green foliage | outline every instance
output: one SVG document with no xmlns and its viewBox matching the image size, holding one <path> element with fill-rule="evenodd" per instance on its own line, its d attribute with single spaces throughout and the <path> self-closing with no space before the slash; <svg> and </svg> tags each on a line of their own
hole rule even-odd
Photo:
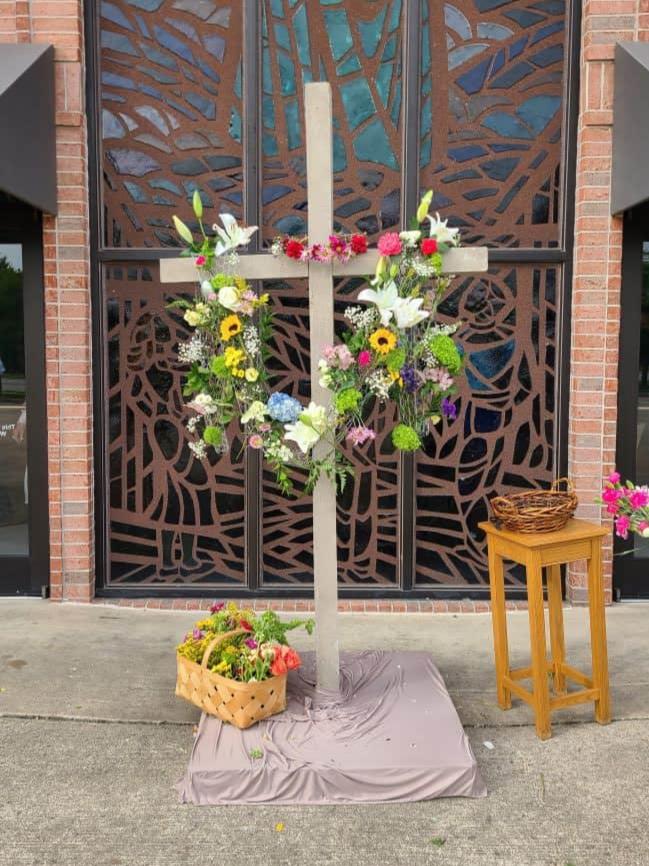
<svg viewBox="0 0 649 866">
<path fill-rule="evenodd" d="M 312 619 L 303 620 L 301 619 L 293 619 L 289 621 L 282 621 L 279 617 L 276 612 L 269 610 L 256 617 L 253 623 L 255 638 L 259 643 L 274 642 L 282 644 L 288 644 L 287 632 L 299 628 L 304 627 L 308 634 L 312 634 L 316 622 Z"/>
</svg>

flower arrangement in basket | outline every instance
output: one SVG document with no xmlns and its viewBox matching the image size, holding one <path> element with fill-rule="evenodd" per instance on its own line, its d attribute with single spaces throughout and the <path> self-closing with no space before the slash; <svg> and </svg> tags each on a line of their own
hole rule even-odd
<svg viewBox="0 0 649 866">
<path fill-rule="evenodd" d="M 606 512 L 615 517 L 615 534 L 626 541 L 630 531 L 644 538 L 649 538 L 649 486 L 637 486 L 628 480 L 622 485 L 620 472 L 615 471 L 608 476 L 601 494 L 597 501 L 606 507 Z"/>
<path fill-rule="evenodd" d="M 242 729 L 285 709 L 287 672 L 299 668 L 301 661 L 299 654 L 287 643 L 287 632 L 302 626 L 311 634 L 314 626 L 313 620 L 295 619 L 284 623 L 273 611 L 266 611 L 257 617 L 251 610 L 240 610 L 234 603 L 226 604 L 222 602 L 212 605 L 210 617 L 197 622 L 177 649 L 177 671 L 176 694 L 196 705 L 203 711 Z"/>
</svg>

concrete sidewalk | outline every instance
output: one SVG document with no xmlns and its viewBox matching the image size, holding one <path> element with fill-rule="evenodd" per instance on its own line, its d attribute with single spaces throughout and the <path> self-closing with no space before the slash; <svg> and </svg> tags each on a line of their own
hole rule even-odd
<svg viewBox="0 0 649 866">
<path fill-rule="evenodd" d="M 0 808 L 0 865 L 5 866 L 173 866 L 218 864 L 353 864 L 359 866 L 432 863 L 472 866 L 646 866 L 649 862 L 649 605 L 616 606 L 607 611 L 614 723 L 606 728 L 593 724 L 590 707 L 577 707 L 556 716 L 553 739 L 543 744 L 535 737 L 529 709 L 522 705 L 505 714 L 495 707 L 489 615 L 341 615 L 342 648 L 423 648 L 433 653 L 468 732 L 491 795 L 484 801 L 447 800 L 390 806 L 192 808 L 178 805 L 172 786 L 186 766 L 198 711 L 174 697 L 174 644 L 198 614 L 55 604 L 22 599 L 0 601 L 0 779 L 4 791 Z M 587 668 L 587 610 L 565 610 L 569 660 Z M 509 613 L 513 664 L 527 660 L 527 613 Z M 311 639 L 300 634 L 295 645 L 307 649 Z M 274 829 L 278 820 L 286 824 L 283 833 Z"/>
</svg>

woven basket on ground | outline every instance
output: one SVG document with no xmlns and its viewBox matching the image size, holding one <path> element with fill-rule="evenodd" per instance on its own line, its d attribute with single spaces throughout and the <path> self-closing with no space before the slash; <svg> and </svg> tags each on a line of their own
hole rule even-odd
<svg viewBox="0 0 649 866">
<path fill-rule="evenodd" d="M 246 632 L 243 628 L 218 635 L 206 646 L 201 665 L 177 654 L 177 670 L 176 695 L 189 701 L 206 713 L 215 716 L 241 729 L 247 728 L 261 720 L 284 710 L 286 706 L 286 674 L 269 678 L 260 682 L 245 683 L 230 679 L 208 670 L 207 666 L 209 658 L 214 648 L 220 643 Z"/>
<path fill-rule="evenodd" d="M 507 530 L 526 533 L 549 532 L 561 529 L 573 515 L 579 503 L 571 481 L 565 477 L 553 482 L 550 490 L 542 490 L 528 491 L 508 496 L 496 497 L 489 501 L 496 521 Z M 565 484 L 566 490 L 560 490 L 561 484 Z"/>
</svg>

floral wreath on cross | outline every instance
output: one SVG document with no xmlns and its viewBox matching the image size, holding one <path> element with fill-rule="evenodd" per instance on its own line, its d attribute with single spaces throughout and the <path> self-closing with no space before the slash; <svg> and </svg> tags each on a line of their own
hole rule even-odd
<svg viewBox="0 0 649 866">
<path fill-rule="evenodd" d="M 201 460 L 228 449 L 227 427 L 235 417 L 240 421 L 245 447 L 260 450 L 275 472 L 280 489 L 286 494 L 292 492 L 291 468 L 300 467 L 308 473 L 304 491 L 311 492 L 323 471 L 342 489 L 353 470 L 344 446 L 362 447 L 376 439 L 376 431 L 366 423 L 373 403 L 395 403 L 398 422 L 390 435 L 397 451 L 414 451 L 422 447 L 424 437 L 444 420 L 452 424 L 457 417 L 456 381 L 463 368 L 463 354 L 454 337 L 460 323 L 440 324 L 436 319 L 438 305 L 452 278 L 442 275 L 442 253 L 459 244 L 459 231 L 429 212 L 433 191 L 424 194 L 410 230 L 383 234 L 377 244 L 380 257 L 373 277 L 357 297 L 366 306 L 349 306 L 343 314 L 348 326 L 337 345 L 327 346 L 319 363 L 320 384 L 332 392 L 331 409 L 311 402 L 306 406 L 289 394 L 272 389 L 267 366 L 273 334 L 269 295 L 257 295 L 237 272 L 237 250 L 248 244 L 257 227 L 241 227 L 231 214 L 221 214 L 211 236 L 204 230 L 201 194 L 195 190 L 192 204 L 201 237 L 196 241 L 190 228 L 174 215 L 175 230 L 186 245 L 183 255 L 195 257 L 200 287 L 195 299 L 178 298 L 170 306 L 182 309 L 185 322 L 195 330 L 189 340 L 178 345 L 179 360 L 190 366 L 183 392 L 193 413 L 187 423 L 192 453 Z M 275 239 L 276 253 L 303 260 L 322 255 L 344 259 L 368 250 L 365 235 L 334 236 L 314 254 L 306 239 Z"/>
</svg>

